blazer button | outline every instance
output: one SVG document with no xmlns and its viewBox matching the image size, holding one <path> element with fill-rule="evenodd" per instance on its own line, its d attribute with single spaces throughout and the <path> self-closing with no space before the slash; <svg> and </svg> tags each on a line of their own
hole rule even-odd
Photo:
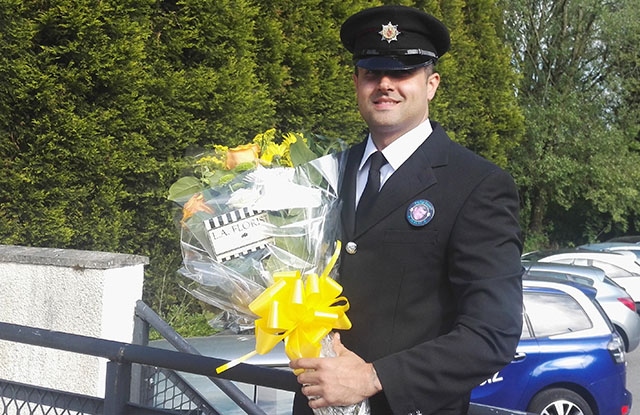
<svg viewBox="0 0 640 415">
<path fill-rule="evenodd" d="M 352 255 L 356 253 L 357 251 L 357 245 L 355 242 L 351 241 L 347 243 L 345 249 L 347 253 Z"/>
</svg>

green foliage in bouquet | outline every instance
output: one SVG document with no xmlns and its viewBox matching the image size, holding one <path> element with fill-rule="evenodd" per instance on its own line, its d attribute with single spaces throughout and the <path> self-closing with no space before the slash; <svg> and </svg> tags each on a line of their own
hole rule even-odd
<svg viewBox="0 0 640 415">
<path fill-rule="evenodd" d="M 208 188 L 213 188 L 228 185 L 240 174 L 252 169 L 259 165 L 267 167 L 292 167 L 301 165 L 322 156 L 346 149 L 345 143 L 340 140 L 314 134 L 312 140 L 300 132 L 290 132 L 282 134 L 281 140 L 276 140 L 276 129 L 269 129 L 263 133 L 257 134 L 250 143 L 237 146 L 232 148 L 222 145 L 213 145 L 211 149 L 194 158 L 192 162 L 192 174 L 180 178 L 170 187 L 168 199 L 181 204 Z M 189 207 L 185 207 L 188 211 L 183 213 L 188 216 L 191 212 Z"/>
<path fill-rule="evenodd" d="M 181 227 L 181 245 L 184 265 L 179 272 L 195 281 L 186 289 L 197 298 L 224 311 L 252 318 L 247 306 L 260 292 L 273 283 L 272 276 L 275 272 L 295 270 L 318 273 L 336 239 L 338 226 L 336 218 L 338 164 L 337 157 L 319 158 L 344 149 L 341 141 L 319 136 L 310 137 L 298 132 L 290 132 L 278 136 L 274 128 L 255 136 L 251 142 L 231 148 L 216 144 L 191 160 L 191 167 L 187 175 L 177 180 L 170 188 L 168 198 L 182 206 Z"/>
</svg>

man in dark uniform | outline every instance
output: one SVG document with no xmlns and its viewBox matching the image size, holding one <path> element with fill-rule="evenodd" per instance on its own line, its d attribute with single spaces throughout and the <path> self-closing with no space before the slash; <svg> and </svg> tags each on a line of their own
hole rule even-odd
<svg viewBox="0 0 640 415">
<path fill-rule="evenodd" d="M 339 278 L 351 306 L 348 315 L 354 326 L 334 339 L 336 358 L 300 359 L 291 362 L 291 368 L 306 369 L 297 379 L 303 386 L 294 406 L 294 413 L 311 413 L 310 408 L 347 405 L 369 398 L 372 414 L 467 414 L 471 390 L 513 359 L 521 331 L 522 319 L 521 248 L 517 190 L 511 177 L 500 168 L 450 140 L 440 125 L 428 119 L 428 106 L 438 87 L 441 76 L 433 69 L 436 62 L 450 47 L 449 31 L 439 20 L 417 9 L 400 6 L 384 6 L 365 10 L 350 17 L 342 26 L 340 39 L 353 56 L 356 68 L 354 79 L 360 112 L 371 132 L 365 141 L 349 149 L 341 192 L 343 203 L 343 247 Z"/>
</svg>

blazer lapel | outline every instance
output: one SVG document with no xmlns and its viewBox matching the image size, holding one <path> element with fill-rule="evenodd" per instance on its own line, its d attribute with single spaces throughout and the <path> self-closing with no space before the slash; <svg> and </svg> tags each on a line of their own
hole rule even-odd
<svg viewBox="0 0 640 415">
<path fill-rule="evenodd" d="M 358 168 L 361 159 L 364 152 L 366 141 L 353 146 L 348 152 L 344 173 L 344 177 L 340 194 L 343 204 L 341 214 L 343 224 L 343 228 L 346 234 L 344 240 L 350 240 L 355 230 L 355 210 L 356 188 L 356 180 Z"/>
<path fill-rule="evenodd" d="M 438 124 L 434 123 L 434 130 L 427 140 L 413 153 L 387 181 L 382 188 L 378 198 L 369 215 L 367 221 L 360 226 L 358 230 L 354 230 L 354 238 L 359 236 L 386 216 L 437 182 L 433 168 L 447 164 L 447 151 L 450 140 L 444 131 Z M 350 203 L 348 211 L 354 211 L 355 199 L 355 174 L 360 159 L 364 150 L 362 149 L 357 157 L 355 168 L 351 173 L 354 177 L 346 176 L 353 185 L 352 198 L 346 202 Z M 352 214 L 350 229 L 354 229 L 355 213 Z"/>
</svg>

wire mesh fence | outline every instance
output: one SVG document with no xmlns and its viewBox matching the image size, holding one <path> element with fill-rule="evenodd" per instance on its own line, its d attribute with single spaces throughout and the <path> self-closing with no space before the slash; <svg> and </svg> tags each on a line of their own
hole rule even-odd
<svg viewBox="0 0 640 415">
<path fill-rule="evenodd" d="M 174 371 L 158 367 L 142 366 L 142 385 L 140 399 L 142 405 L 155 408 L 170 410 L 185 415 L 220 415 L 218 411 L 204 398 L 189 385 L 179 374 Z"/>
<path fill-rule="evenodd" d="M 2 380 L 0 383 L 0 407 L 2 415 L 99 415 L 103 414 L 103 401 L 97 398 L 69 393 L 62 391 L 49 389 Z"/>
<path fill-rule="evenodd" d="M 76 394 L 8 381 L 0 380 L 0 414 L 5 415 L 102 415 L 104 407 L 103 400 L 99 398 Z M 142 381 L 140 387 L 140 402 L 135 402 L 143 407 L 157 409 L 163 412 L 184 415 L 221 415 L 178 374 L 174 371 L 158 367 L 142 366 Z"/>
</svg>

